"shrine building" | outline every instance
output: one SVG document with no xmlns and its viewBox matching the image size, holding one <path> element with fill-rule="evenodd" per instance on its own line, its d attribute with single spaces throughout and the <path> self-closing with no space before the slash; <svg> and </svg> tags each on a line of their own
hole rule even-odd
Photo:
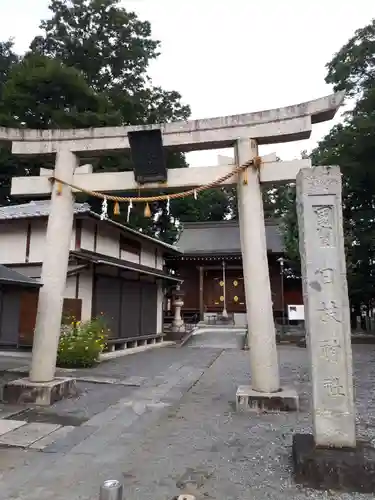
<svg viewBox="0 0 375 500">
<path fill-rule="evenodd" d="M 167 260 L 168 266 L 175 270 L 177 276 L 183 280 L 181 288 L 184 294 L 182 313 L 184 318 L 195 317 L 201 320 L 209 319 L 222 315 L 224 309 L 236 325 L 246 326 L 246 308 L 239 228 L 238 221 L 229 220 L 217 222 L 203 222 L 185 223 L 179 239 L 176 245 L 182 253 L 169 256 Z M 282 236 L 277 223 L 269 219 L 266 223 L 266 235 L 269 271 L 271 286 L 274 316 L 276 320 L 282 317 L 283 302 L 286 316 L 288 305 L 298 305 L 303 304 L 301 280 L 289 279 L 281 274 L 281 264 L 279 259 L 284 256 Z"/>
</svg>

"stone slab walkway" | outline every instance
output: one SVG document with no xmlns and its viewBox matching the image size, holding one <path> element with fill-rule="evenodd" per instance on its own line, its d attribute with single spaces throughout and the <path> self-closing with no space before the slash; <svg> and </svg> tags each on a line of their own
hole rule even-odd
<svg viewBox="0 0 375 500">
<path fill-rule="evenodd" d="M 306 490 L 298 487 L 292 482 L 290 458 L 292 436 L 294 432 L 311 430 L 309 407 L 310 387 L 306 349 L 282 345 L 279 349 L 282 378 L 286 385 L 295 386 L 301 396 L 301 410 L 299 414 L 273 414 L 258 416 L 235 413 L 235 399 L 236 386 L 249 382 L 248 352 L 203 348 L 164 349 L 153 352 L 154 358 L 143 358 L 147 353 L 137 355 L 130 365 L 117 365 L 117 369 L 130 376 L 144 376 L 148 380 L 139 387 L 114 386 L 125 393 L 99 413 L 92 411 L 93 402 L 87 404 L 89 418 L 47 446 L 40 452 L 31 444 L 27 450 L 3 447 L 0 451 L 0 500 L 94 500 L 98 498 L 99 485 L 106 479 L 117 478 L 124 482 L 126 500 L 167 500 L 180 493 L 193 493 L 199 498 L 223 500 L 276 500 L 297 499 L 367 500 L 374 496 Z M 375 348 L 371 346 L 354 346 L 355 376 L 358 434 L 370 440 L 375 438 Z M 115 369 L 109 365 L 100 375 L 115 378 Z M 111 385 L 93 384 L 92 393 L 108 389 Z M 21 441 L 26 423 L 8 433 L 16 433 Z M 34 438 L 42 428 L 35 426 L 27 433 Z M 62 432 L 63 426 L 50 432 Z"/>
</svg>

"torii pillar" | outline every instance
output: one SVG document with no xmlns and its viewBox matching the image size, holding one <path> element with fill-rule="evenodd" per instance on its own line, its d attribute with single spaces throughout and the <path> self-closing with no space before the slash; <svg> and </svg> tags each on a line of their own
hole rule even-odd
<svg viewBox="0 0 375 500">
<path fill-rule="evenodd" d="M 76 168 L 82 160 L 86 162 L 108 151 L 122 151 L 130 149 L 128 133 L 158 128 L 162 134 L 164 147 L 184 152 L 235 146 L 237 161 L 241 165 L 258 155 L 257 145 L 306 139 L 310 136 L 312 124 L 333 118 L 344 97 L 342 92 L 316 100 L 289 107 L 247 114 L 158 125 L 129 127 L 114 127 L 85 130 L 49 130 L 45 131 L 0 129 L 0 141 L 12 141 L 12 153 L 22 155 L 48 155 L 55 158 L 55 177 L 92 191 L 137 193 L 138 187 L 133 172 L 81 173 Z M 289 162 L 270 161 L 258 169 L 249 166 L 247 174 L 240 175 L 238 181 L 240 223 L 251 362 L 252 386 L 241 386 L 237 393 L 237 409 L 296 409 L 298 399 L 296 394 L 280 388 L 267 259 L 264 219 L 260 183 L 288 182 L 295 179 L 299 170 L 310 166 L 309 159 Z M 9 384 L 18 395 L 24 389 L 30 394 L 40 395 L 46 389 L 49 395 L 44 398 L 45 403 L 64 395 L 66 382 L 54 379 L 57 347 L 60 331 L 63 298 L 69 254 L 69 244 L 73 220 L 73 191 L 65 185 L 60 193 L 44 173 L 37 177 L 13 178 L 11 195 L 33 197 L 52 196 L 46 243 L 46 253 L 43 263 L 41 279 L 44 287 L 39 304 L 30 378 Z M 210 167 L 177 169 L 168 171 L 168 182 L 162 189 L 187 189 L 207 184 L 233 171 L 233 164 Z M 161 190 L 160 184 L 147 184 L 147 190 Z M 237 183 L 237 179 L 232 177 L 225 184 Z"/>
</svg>

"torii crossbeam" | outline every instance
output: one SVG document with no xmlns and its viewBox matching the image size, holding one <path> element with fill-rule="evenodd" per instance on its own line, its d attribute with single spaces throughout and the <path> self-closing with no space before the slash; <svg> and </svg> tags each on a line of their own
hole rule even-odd
<svg viewBox="0 0 375 500">
<path fill-rule="evenodd" d="M 310 138 L 312 124 L 332 119 L 344 98 L 343 93 L 336 93 L 316 100 L 288 107 L 247 114 L 146 126 L 102 128 L 78 130 L 30 130 L 0 129 L 0 141 L 11 141 L 13 154 L 51 156 L 55 158 L 54 176 L 63 181 L 89 190 L 109 193 L 119 191 L 133 192 L 138 188 L 132 172 L 104 173 L 91 173 L 87 167 L 81 168 L 80 163 L 87 164 L 90 159 L 110 152 L 130 149 L 127 133 L 137 130 L 161 129 L 164 147 L 185 152 L 196 150 L 224 148 L 232 146 L 235 150 L 235 165 L 241 165 L 258 156 L 258 145 L 278 143 Z M 262 169 L 249 168 L 246 183 L 243 172 L 227 182 L 237 182 L 242 254 L 250 348 L 252 387 L 257 394 L 271 395 L 280 390 L 280 385 L 267 256 L 263 208 L 260 183 L 283 182 L 294 180 L 299 170 L 310 166 L 309 160 L 278 162 L 270 160 L 263 163 Z M 73 193 L 71 187 L 64 185 L 61 194 L 49 181 L 44 170 L 39 177 L 13 178 L 11 194 L 18 196 L 51 196 L 51 209 L 47 228 L 45 257 L 42 268 L 42 278 L 43 286 L 40 292 L 30 379 L 34 383 L 51 382 L 55 373 L 56 354 L 61 323 L 62 303 L 68 263 L 70 239 L 73 220 Z M 155 184 L 146 185 L 147 190 L 198 186 L 212 181 L 234 169 L 232 164 L 213 167 L 189 168 L 168 171 L 168 186 Z"/>
</svg>

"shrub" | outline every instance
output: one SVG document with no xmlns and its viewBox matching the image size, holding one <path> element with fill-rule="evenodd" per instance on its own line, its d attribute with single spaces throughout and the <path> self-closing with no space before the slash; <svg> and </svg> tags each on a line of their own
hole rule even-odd
<svg viewBox="0 0 375 500">
<path fill-rule="evenodd" d="M 62 326 L 59 342 L 57 356 L 57 365 L 61 367 L 77 368 L 84 367 L 90 367 L 97 363 L 100 355 L 106 344 L 108 331 L 101 317 L 84 322 L 77 322 L 73 320 L 69 325 Z"/>
</svg>

